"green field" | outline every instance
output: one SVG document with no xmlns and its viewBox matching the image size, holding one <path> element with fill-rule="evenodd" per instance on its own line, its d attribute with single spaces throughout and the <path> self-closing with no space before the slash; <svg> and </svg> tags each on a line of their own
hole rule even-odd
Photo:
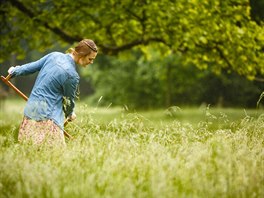
<svg viewBox="0 0 264 198">
<path fill-rule="evenodd" d="M 203 107 L 198 108 L 176 107 L 160 110 L 132 112 L 124 108 L 117 108 L 89 107 L 83 103 L 77 103 L 77 120 L 66 127 L 67 131 L 74 136 L 73 140 L 67 142 L 67 148 L 62 149 L 56 148 L 39 147 L 17 143 L 17 133 L 25 103 L 21 100 L 6 101 L 5 107 L 0 111 L 0 197 L 84 197 L 94 198 L 99 197 L 147 197 L 163 198 L 190 197 L 264 197 L 264 152 L 263 148 L 264 132 L 264 110 L 235 109 L 226 109 Z"/>
</svg>

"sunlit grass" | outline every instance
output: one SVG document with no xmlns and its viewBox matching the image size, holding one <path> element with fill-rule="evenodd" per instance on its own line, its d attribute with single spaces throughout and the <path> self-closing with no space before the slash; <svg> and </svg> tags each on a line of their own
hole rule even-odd
<svg viewBox="0 0 264 198">
<path fill-rule="evenodd" d="M 264 168 L 263 161 L 264 154 L 263 150 L 264 114 L 258 110 L 200 108 L 176 108 L 172 109 L 134 112 L 129 112 L 121 108 L 112 108 L 90 107 L 82 103 L 77 104 L 77 120 L 67 126 L 66 130 L 76 138 L 67 142 L 67 149 L 37 147 L 30 145 L 21 145 L 16 142 L 16 134 L 22 118 L 23 102 L 10 101 L 0 115 L 0 157 L 0 197 L 123 197 L 236 197 L 263 197 Z"/>
</svg>

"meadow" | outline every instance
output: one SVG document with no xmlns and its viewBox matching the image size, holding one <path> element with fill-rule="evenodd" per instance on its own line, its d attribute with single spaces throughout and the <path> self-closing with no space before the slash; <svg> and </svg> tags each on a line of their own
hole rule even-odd
<svg viewBox="0 0 264 198">
<path fill-rule="evenodd" d="M 171 107 L 167 109 L 135 112 L 122 107 L 107 108 L 99 107 L 90 107 L 82 102 L 77 103 L 77 120 L 67 125 L 66 130 L 74 136 L 74 140 L 67 140 L 67 148 L 37 146 L 17 143 L 17 134 L 19 125 L 22 119 L 23 108 L 25 104 L 22 100 L 8 100 L 0 113 L 0 197 L 50 197 L 54 198 L 89 197 L 93 198 L 106 197 L 174 198 L 179 197 L 243 197 L 264 197 L 264 152 L 263 148 L 264 132 L 264 110 L 244 109 L 225 109 L 209 107 Z"/>
</svg>

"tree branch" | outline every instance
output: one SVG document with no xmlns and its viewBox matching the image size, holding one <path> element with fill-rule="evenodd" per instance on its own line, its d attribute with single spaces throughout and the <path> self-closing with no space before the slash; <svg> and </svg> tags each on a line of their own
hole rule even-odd
<svg viewBox="0 0 264 198">
<path fill-rule="evenodd" d="M 82 40 L 83 39 L 77 36 L 72 36 L 64 32 L 64 31 L 57 27 L 52 27 L 46 22 L 41 20 L 36 17 L 37 15 L 31 11 L 31 10 L 24 6 L 25 5 L 17 0 L 9 0 L 10 3 L 19 10 L 27 16 L 34 19 L 36 22 L 42 25 L 49 30 L 50 30 L 57 35 L 63 40 L 69 43 L 71 43 Z"/>
<path fill-rule="evenodd" d="M 264 82 L 264 78 L 254 77 L 253 81 L 254 80 L 258 82 Z"/>
<path fill-rule="evenodd" d="M 224 54 L 222 50 L 220 49 L 218 45 L 216 45 L 215 48 L 218 52 L 220 56 L 227 64 L 229 68 L 234 68 L 230 61 L 228 59 Z"/>
<path fill-rule="evenodd" d="M 163 39 L 159 38 L 150 38 L 146 40 L 139 39 L 126 44 L 120 46 L 116 46 L 112 47 L 113 46 L 101 45 L 99 43 L 99 46 L 101 46 L 101 49 L 104 53 L 113 55 L 117 54 L 122 51 L 127 50 L 139 45 L 146 45 L 151 42 L 155 42 L 164 43 L 166 46 L 166 42 Z"/>
<path fill-rule="evenodd" d="M 12 6 L 13 6 L 30 18 L 33 18 L 33 20 L 60 37 L 63 41 L 70 43 L 77 42 L 84 39 L 78 36 L 73 36 L 68 34 L 61 29 L 57 27 L 53 27 L 48 23 L 36 17 L 40 14 L 35 13 L 29 9 L 21 2 L 17 0 L 9 0 Z M 99 42 L 95 41 L 103 53 L 110 54 L 117 54 L 122 51 L 126 50 L 138 45 L 145 45 L 149 43 L 150 42 L 160 42 L 166 44 L 164 40 L 160 38 L 150 38 L 146 40 L 141 39 L 130 42 L 120 46 L 111 46 L 103 44 Z"/>
</svg>

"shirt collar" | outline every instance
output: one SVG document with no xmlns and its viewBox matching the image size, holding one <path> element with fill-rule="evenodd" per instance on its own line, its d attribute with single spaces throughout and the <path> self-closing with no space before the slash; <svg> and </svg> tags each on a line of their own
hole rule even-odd
<svg viewBox="0 0 264 198">
<path fill-rule="evenodd" d="M 73 55 L 69 53 L 67 53 L 67 55 L 70 59 L 74 66 L 76 67 L 76 65 Z"/>
<path fill-rule="evenodd" d="M 72 54 L 68 53 L 67 55 L 70 56 L 74 61 L 74 56 Z"/>
</svg>

